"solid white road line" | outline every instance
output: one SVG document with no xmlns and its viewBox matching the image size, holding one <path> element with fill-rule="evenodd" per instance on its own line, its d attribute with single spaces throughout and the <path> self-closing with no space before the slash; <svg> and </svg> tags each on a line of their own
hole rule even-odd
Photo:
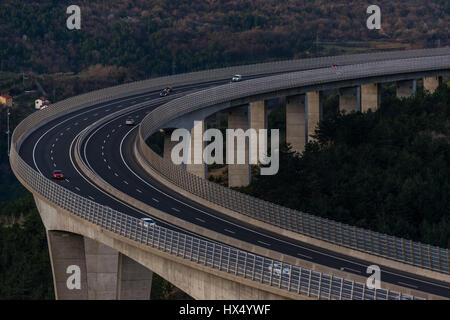
<svg viewBox="0 0 450 320">
<path fill-rule="evenodd" d="M 311 260 L 312 260 L 314 259 L 310 256 L 299 253 L 297 253 L 297 255 L 308 259 Z"/>
<path fill-rule="evenodd" d="M 346 269 L 346 270 L 357 273 L 361 274 L 361 271 L 354 269 L 353 269 L 346 267 L 341 267 L 340 270 L 343 271 Z"/>
<path fill-rule="evenodd" d="M 402 282 L 398 282 L 398 284 L 405 286 L 411 287 L 415 289 L 419 288 L 418 287 L 414 285 L 409 284 Z"/>
</svg>

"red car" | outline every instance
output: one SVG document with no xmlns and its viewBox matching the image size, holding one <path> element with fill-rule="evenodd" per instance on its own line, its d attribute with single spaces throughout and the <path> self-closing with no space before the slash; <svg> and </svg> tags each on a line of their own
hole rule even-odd
<svg viewBox="0 0 450 320">
<path fill-rule="evenodd" d="M 54 170 L 52 173 L 52 178 L 55 179 L 60 180 L 64 179 L 64 175 L 62 171 L 60 170 Z"/>
</svg>

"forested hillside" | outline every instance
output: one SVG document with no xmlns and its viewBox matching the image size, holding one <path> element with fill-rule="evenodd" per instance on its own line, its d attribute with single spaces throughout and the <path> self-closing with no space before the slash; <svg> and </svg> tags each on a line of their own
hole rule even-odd
<svg viewBox="0 0 450 320">
<path fill-rule="evenodd" d="M 420 89 L 415 98 L 399 101 L 392 95 L 385 97 L 378 112 L 343 114 L 332 116 L 322 122 L 316 132 L 318 142 L 308 144 L 301 158 L 286 148 L 281 152 L 279 174 L 272 176 L 257 176 L 249 187 L 242 188 L 243 191 L 267 200 L 316 215 L 377 231 L 443 247 L 450 248 L 450 87 L 444 86 L 433 95 L 426 95 Z"/>
<path fill-rule="evenodd" d="M 377 1 L 382 13 L 382 30 L 368 30 L 366 26 L 366 10 L 370 3 L 366 1 L 330 0 L 301 1 L 281 0 L 226 0 L 210 1 L 168 0 L 84 1 L 78 3 L 82 11 L 81 31 L 69 31 L 66 27 L 66 9 L 69 3 L 53 0 L 11 0 L 2 2 L 0 9 L 0 49 L 1 71 L 33 71 L 39 73 L 78 72 L 96 64 L 124 67 L 137 78 L 188 71 L 232 64 L 290 58 L 388 48 L 416 48 L 442 46 L 448 45 L 448 35 L 450 16 L 449 1 L 443 0 Z"/>
</svg>

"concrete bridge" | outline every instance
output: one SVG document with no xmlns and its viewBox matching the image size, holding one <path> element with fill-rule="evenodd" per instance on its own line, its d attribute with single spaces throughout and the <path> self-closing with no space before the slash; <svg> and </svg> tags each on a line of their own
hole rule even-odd
<svg viewBox="0 0 450 320">
<path fill-rule="evenodd" d="M 101 90 L 62 101 L 25 119 L 14 131 L 10 158 L 12 167 L 19 180 L 33 193 L 47 233 L 57 299 L 149 299 L 153 271 L 196 299 L 440 299 L 450 297 L 448 250 L 385 235 L 309 215 L 252 198 L 205 180 L 207 171 L 204 164 L 188 165 L 184 168 L 171 163 L 167 155 L 171 147 L 166 136 L 163 158 L 156 154 L 144 141 L 151 135 L 163 128 L 192 128 L 193 120 L 202 120 L 220 111 L 227 112 L 228 128 L 267 128 L 267 107 L 269 99 L 280 98 L 286 102 L 287 140 L 297 152 L 302 152 L 322 116 L 322 90 L 339 89 L 339 108 L 345 112 L 375 110 L 380 106 L 380 83 L 393 82 L 397 84 L 397 97 L 414 95 L 417 80 L 422 78 L 425 89 L 434 91 L 443 77 L 450 74 L 450 49 L 434 49 L 321 58 L 220 69 L 153 79 Z M 250 183 L 250 165 L 229 165 L 229 186 L 242 186 Z M 381 267 L 382 288 L 372 289 L 366 286 L 366 268 L 373 263 Z M 71 273 L 70 265 L 80 269 L 80 288 L 70 289 Z M 57 182 L 49 180 L 49 173 L 55 168 L 63 169 L 67 179 Z M 159 88 L 171 85 L 175 88 L 175 95 L 159 98 Z M 244 74 L 248 80 L 239 83 L 228 83 L 234 73 Z M 125 119 L 130 117 L 142 122 L 139 127 L 125 127 Z M 157 221 L 157 226 L 151 228 L 140 219 L 149 215 Z"/>
</svg>

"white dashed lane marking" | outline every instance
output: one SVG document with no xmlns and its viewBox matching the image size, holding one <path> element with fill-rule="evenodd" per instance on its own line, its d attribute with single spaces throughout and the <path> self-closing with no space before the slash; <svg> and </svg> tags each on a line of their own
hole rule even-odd
<svg viewBox="0 0 450 320">
<path fill-rule="evenodd" d="M 235 234 L 235 232 L 231 230 L 227 229 L 225 229 L 223 230 L 229 233 L 234 234 Z"/>
<path fill-rule="evenodd" d="M 138 189 L 136 189 L 137 192 L 142 193 L 142 191 Z"/>
<path fill-rule="evenodd" d="M 152 198 L 153 201 L 158 202 L 159 202 L 159 200 L 154 198 Z"/>
<path fill-rule="evenodd" d="M 202 219 L 198 218 L 195 219 L 203 223 L 206 222 Z"/>
<path fill-rule="evenodd" d="M 80 188 L 76 187 L 75 188 L 77 191 L 81 191 Z"/>
<path fill-rule="evenodd" d="M 129 183 L 128 182 L 124 180 L 123 182 L 128 185 Z"/>
<path fill-rule="evenodd" d="M 271 245 L 265 242 L 261 241 L 258 240 L 257 242 L 264 245 L 269 246 Z"/>
<path fill-rule="evenodd" d="M 175 211 L 178 212 L 180 212 L 180 210 L 175 208 L 171 208 Z"/>
</svg>

